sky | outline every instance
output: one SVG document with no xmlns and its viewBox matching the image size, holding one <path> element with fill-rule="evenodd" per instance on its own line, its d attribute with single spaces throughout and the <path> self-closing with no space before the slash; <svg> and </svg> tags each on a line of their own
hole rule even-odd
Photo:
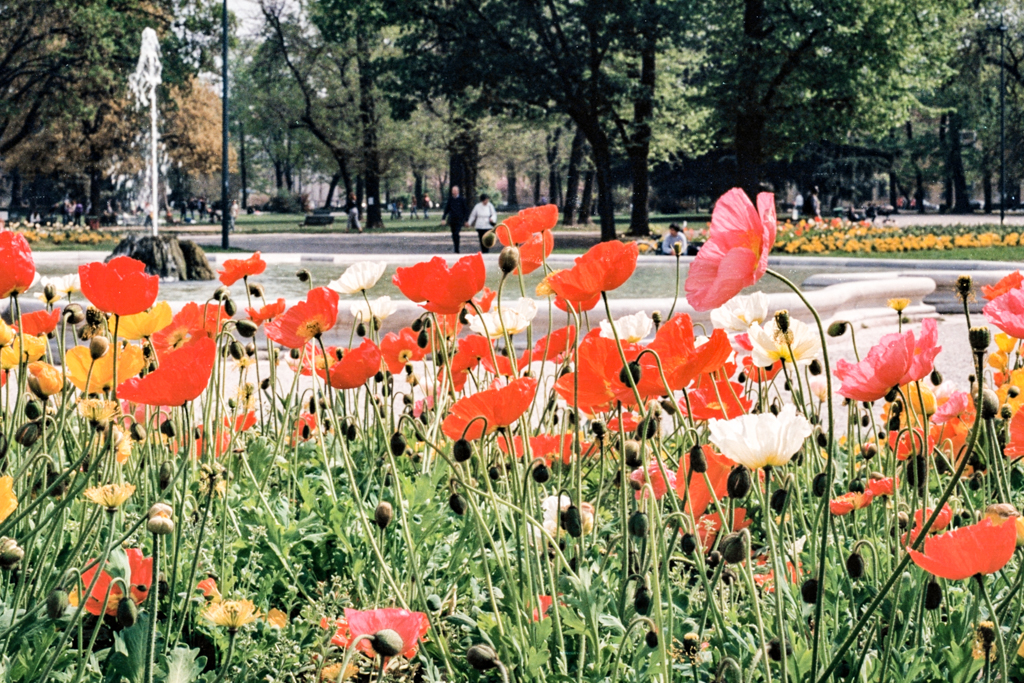
<svg viewBox="0 0 1024 683">
<path fill-rule="evenodd" d="M 260 15 L 261 15 L 259 0 L 228 0 L 228 5 L 229 11 L 233 12 L 238 18 L 241 24 L 243 35 L 252 33 L 258 25 Z"/>
</svg>

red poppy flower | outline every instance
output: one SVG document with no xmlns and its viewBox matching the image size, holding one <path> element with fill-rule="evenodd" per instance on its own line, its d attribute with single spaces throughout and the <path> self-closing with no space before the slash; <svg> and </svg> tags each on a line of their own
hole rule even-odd
<svg viewBox="0 0 1024 683">
<path fill-rule="evenodd" d="M 82 293 L 95 307 L 104 312 L 124 316 L 132 315 L 143 312 L 153 305 L 157 297 L 159 286 L 159 277 L 146 275 L 144 263 L 126 256 L 119 256 L 106 263 L 96 262 L 80 266 L 79 273 Z"/>
<path fill-rule="evenodd" d="M 640 422 L 636 415 L 632 412 L 623 414 L 620 422 L 620 418 L 614 418 L 608 421 L 607 427 L 609 432 L 627 434 L 636 430 L 639 426 Z"/>
<path fill-rule="evenodd" d="M 197 583 L 197 589 L 200 590 L 205 598 L 216 598 L 221 596 L 215 579 L 211 578 L 207 578 Z"/>
<path fill-rule="evenodd" d="M 486 272 L 481 253 L 460 258 L 450 269 L 443 258 L 435 257 L 427 262 L 422 262 L 410 267 L 398 268 L 392 280 L 393 284 L 409 299 L 419 304 L 427 310 L 435 313 L 458 314 L 463 308 L 484 286 L 486 279 Z"/>
<path fill-rule="evenodd" d="M 296 442 L 300 440 L 305 441 L 309 440 L 315 432 L 317 427 L 317 419 L 315 414 L 306 412 L 300 415 L 294 422 L 294 430 L 292 436 L 292 443 Z"/>
<path fill-rule="evenodd" d="M 742 189 L 734 188 L 719 198 L 713 210 L 709 236 L 690 265 L 685 284 L 687 302 L 697 311 L 707 311 L 722 305 L 738 294 L 745 288 L 754 284 L 764 275 L 768 264 L 768 256 L 774 243 L 777 230 L 774 197 L 771 193 L 759 193 L 756 209 Z"/>
<path fill-rule="evenodd" d="M 615 290 L 630 278 L 635 269 L 638 252 L 637 244 L 633 242 L 626 244 L 614 240 L 600 243 L 575 260 L 575 264 L 571 269 L 558 271 L 548 276 L 547 280 L 551 288 L 556 294 L 579 310 L 578 304 L 582 304 L 605 292 Z"/>
<path fill-rule="evenodd" d="M 230 417 L 224 417 L 224 427 L 228 429 L 232 429 L 236 432 L 240 433 L 248 430 L 257 424 L 257 418 L 255 412 L 251 410 L 235 417 L 233 426 Z"/>
<path fill-rule="evenodd" d="M 274 341 L 288 348 L 300 349 L 307 343 L 333 328 L 337 321 L 339 294 L 333 290 L 325 287 L 319 287 L 309 291 L 306 298 L 266 325 L 265 330 L 267 336 Z"/>
<path fill-rule="evenodd" d="M 99 570 L 100 575 L 85 603 L 85 610 L 96 616 L 106 615 L 113 616 L 117 614 L 118 605 L 123 596 L 121 584 L 117 583 L 111 588 L 112 577 L 97 565 L 82 573 L 81 580 L 87 590 Z M 130 586 L 130 598 L 138 605 L 146 600 L 152 581 L 152 558 L 144 558 L 141 549 L 131 548 L 125 551 L 130 569 L 130 577 L 125 577 Z M 108 600 L 107 589 L 111 589 Z"/>
<path fill-rule="evenodd" d="M 546 231 L 533 235 L 519 246 L 520 266 L 513 271 L 512 275 L 529 274 L 540 268 L 553 251 L 554 239 L 551 231 Z"/>
<path fill-rule="evenodd" d="M 986 300 L 991 301 L 1000 296 L 1014 289 L 1020 289 L 1024 283 L 1024 277 L 1019 270 L 1005 276 L 994 285 L 986 285 L 981 288 L 982 295 Z"/>
<path fill-rule="evenodd" d="M 160 361 L 158 369 L 142 378 L 131 378 L 119 386 L 119 398 L 140 404 L 154 406 L 180 406 L 198 397 L 208 385 L 216 356 L 216 343 L 211 338 L 202 338 L 186 346 L 170 352 Z"/>
<path fill-rule="evenodd" d="M 576 327 L 571 325 L 556 330 L 536 342 L 532 350 L 526 351 L 518 358 L 518 365 L 520 369 L 527 367 L 530 363 L 549 361 L 560 365 L 566 358 L 572 354 L 576 338 Z"/>
<path fill-rule="evenodd" d="M 407 327 L 396 333 L 391 331 L 381 339 L 380 350 L 388 369 L 393 374 L 397 374 L 403 371 L 406 364 L 422 360 L 430 351 L 428 343 L 428 348 L 421 348 L 417 342 L 418 333 Z"/>
<path fill-rule="evenodd" d="M 11 231 L 0 231 L 0 299 L 25 292 L 31 287 L 36 273 L 34 262 L 30 246 L 22 234 Z"/>
<path fill-rule="evenodd" d="M 540 434 L 529 438 L 530 449 L 532 458 L 543 458 L 549 467 L 556 457 L 564 464 L 571 463 L 574 452 L 574 440 L 571 432 L 561 435 Z M 524 453 L 522 436 L 518 435 L 512 440 L 516 457 L 522 457 Z M 505 454 L 509 453 L 508 435 L 502 435 L 497 440 L 499 448 Z M 589 442 L 581 441 L 580 446 L 581 455 L 586 456 L 593 446 Z"/>
<path fill-rule="evenodd" d="M 987 518 L 978 523 L 925 539 L 922 553 L 908 548 L 908 552 L 915 564 L 933 575 L 950 580 L 962 580 L 973 576 L 991 574 L 1003 568 L 1011 558 L 1016 546 L 1016 524 L 1012 519 L 996 523 Z"/>
<path fill-rule="evenodd" d="M 592 415 L 609 410 L 616 400 L 621 400 L 629 406 L 636 403 L 631 388 L 620 380 L 619 375 L 622 368 L 622 362 L 615 341 L 600 336 L 600 330 L 594 328 L 583 339 L 579 345 L 575 372 L 565 374 L 555 382 L 555 391 L 570 405 L 576 404 L 585 414 Z M 640 351 L 640 346 L 624 342 L 622 346 L 627 362 L 636 358 Z"/>
<path fill-rule="evenodd" d="M 278 298 L 276 302 L 265 305 L 259 309 L 253 308 L 247 308 L 246 310 L 251 321 L 258 326 L 274 319 L 286 310 L 286 303 L 284 298 Z"/>
<path fill-rule="evenodd" d="M 502 355 L 497 355 L 497 367 L 492 358 L 492 346 L 490 341 L 481 335 L 471 335 L 458 341 L 457 350 L 450 362 L 452 375 L 452 385 L 456 392 L 462 391 L 471 371 L 481 365 L 490 373 L 505 376 L 514 376 L 515 372 L 510 359 Z M 445 377 L 447 368 L 442 367 L 439 373 L 439 377 Z"/>
<path fill-rule="evenodd" d="M 1009 291 L 997 297 L 984 306 L 983 313 L 994 326 L 1013 337 L 1018 338 L 1024 338 L 1024 289 L 1017 288 Z"/>
<path fill-rule="evenodd" d="M 345 351 L 341 359 L 331 365 L 329 373 L 329 382 L 332 388 L 340 390 L 354 389 L 360 387 L 380 371 L 382 359 L 380 349 L 369 339 L 365 339 L 359 347 Z"/>
<path fill-rule="evenodd" d="M 769 382 L 781 371 L 782 365 L 781 361 L 777 361 L 768 369 L 755 366 L 751 356 L 745 356 L 742 361 L 744 368 L 745 374 L 756 383 Z"/>
<path fill-rule="evenodd" d="M 419 640 L 425 636 L 429 629 L 429 620 L 425 614 L 401 609 L 388 608 L 367 611 L 345 610 L 345 627 L 348 632 L 342 636 L 340 628 L 336 637 L 347 638 L 349 642 L 364 635 L 373 635 L 384 630 L 391 630 L 398 634 L 403 644 L 402 656 L 409 660 L 416 656 Z M 362 639 L 356 645 L 356 649 L 371 657 L 377 656 L 372 645 L 372 639 Z"/>
<path fill-rule="evenodd" d="M 732 419 L 747 414 L 753 404 L 752 400 L 745 397 L 743 391 L 743 385 L 725 380 L 703 381 L 698 389 L 689 393 L 690 412 L 695 420 L 706 421 L 714 419 Z M 680 410 L 683 415 L 687 414 L 686 401 L 679 401 Z"/>
<path fill-rule="evenodd" d="M 915 342 L 913 332 L 908 332 L 901 334 L 885 334 L 878 343 L 870 349 L 864 359 L 857 363 L 852 363 L 840 358 L 836 363 L 834 374 L 841 382 L 837 393 L 854 401 L 874 402 L 883 397 L 896 386 L 910 369 L 914 358 Z"/>
<path fill-rule="evenodd" d="M 666 395 L 672 391 L 682 390 L 698 377 L 720 367 L 732 353 L 727 334 L 722 330 L 715 330 L 708 341 L 696 347 L 692 321 L 688 315 L 680 314 L 660 326 L 655 339 L 645 348 L 658 354 L 658 359 L 645 353 L 641 359 L 641 378 L 637 389 L 645 399 L 654 396 Z M 662 379 L 662 371 L 668 384 L 667 389 Z M 659 359 L 662 368 L 659 373 Z"/>
<path fill-rule="evenodd" d="M 492 305 L 496 298 L 497 292 L 487 287 L 484 287 L 477 296 L 473 297 L 472 302 L 482 312 L 489 312 Z M 465 307 L 470 311 L 472 311 L 472 306 Z"/>
<path fill-rule="evenodd" d="M 601 296 L 599 292 L 591 297 L 578 301 L 569 302 L 560 296 L 556 296 L 554 300 L 555 307 L 564 312 L 569 313 L 571 304 L 572 311 L 579 313 L 595 309 L 598 304 L 601 300 Z"/>
<path fill-rule="evenodd" d="M 49 312 L 42 310 L 21 315 L 22 329 L 25 335 L 34 336 L 48 335 L 55 330 L 60 318 L 61 309 L 57 308 Z"/>
<path fill-rule="evenodd" d="M 670 489 L 675 489 L 677 482 L 676 473 L 668 469 L 662 470 L 656 461 L 652 461 L 645 467 L 636 468 L 630 475 L 630 481 L 641 488 L 635 491 L 635 500 L 641 500 L 646 494 L 647 490 L 645 485 L 649 477 L 652 491 L 656 500 L 660 500 Z"/>
<path fill-rule="evenodd" d="M 872 496 L 876 497 L 881 496 L 894 496 L 895 486 L 899 484 L 891 477 L 878 478 L 872 477 L 868 479 L 866 489 L 871 492 Z"/>
<path fill-rule="evenodd" d="M 895 431 L 889 431 L 889 447 L 895 451 L 899 460 L 906 460 L 911 454 L 926 455 L 931 453 L 936 444 L 934 437 L 930 432 L 926 444 L 921 427 L 909 430 Z"/>
<path fill-rule="evenodd" d="M 685 499 L 685 510 L 698 517 L 704 514 L 713 500 L 721 499 L 726 494 L 728 477 L 735 464 L 725 456 L 715 451 L 711 445 L 703 445 L 702 449 L 707 465 L 706 476 L 711 485 L 710 490 L 702 474 L 689 474 L 689 457 L 681 458 L 680 467 L 676 475 L 676 492 L 680 499 Z M 690 486 L 687 493 L 687 481 Z"/>
<path fill-rule="evenodd" d="M 234 284 L 239 280 L 243 278 L 262 274 L 265 270 L 267 264 L 262 259 L 259 251 L 256 251 L 252 256 L 246 259 L 229 259 L 224 261 L 223 266 L 223 270 L 218 271 L 220 281 L 226 286 L 230 286 Z"/>
<path fill-rule="evenodd" d="M 952 511 L 947 502 L 943 506 L 930 529 L 932 533 L 945 529 L 950 523 L 952 519 Z M 934 511 L 933 507 L 924 509 L 926 510 L 916 509 L 913 515 L 915 527 L 921 527 L 926 519 L 931 517 Z"/>
<path fill-rule="evenodd" d="M 546 595 L 538 595 L 539 607 L 534 608 L 532 618 L 534 622 L 539 621 L 549 616 L 549 612 L 553 604 L 553 597 Z"/>
<path fill-rule="evenodd" d="M 221 457 L 229 448 L 231 440 L 231 436 L 227 431 L 219 430 L 213 441 L 214 445 L 213 457 L 217 458 Z M 204 425 L 197 425 L 195 429 L 195 457 L 198 459 L 203 455 L 205 442 L 205 432 Z"/>
<path fill-rule="evenodd" d="M 1005 447 L 1004 452 L 1005 456 L 1014 458 L 1024 456 L 1024 410 L 1017 410 L 1010 421 L 1008 442 Z"/>
<path fill-rule="evenodd" d="M 871 502 L 874 496 L 873 491 L 869 488 L 862 493 L 852 491 L 844 494 L 830 501 L 830 510 L 833 515 L 840 516 L 844 516 L 854 511 L 868 506 Z"/>
<path fill-rule="evenodd" d="M 223 321 L 230 319 L 222 304 L 198 304 L 190 301 L 173 317 L 170 324 L 153 334 L 151 342 L 159 358 L 172 351 L 183 347 L 201 338 L 215 338 Z"/>
<path fill-rule="evenodd" d="M 552 203 L 523 210 L 516 215 L 507 217 L 495 230 L 498 239 L 504 246 L 517 245 L 527 241 L 536 233 L 550 231 L 557 223 L 559 214 L 557 206 Z"/>
<path fill-rule="evenodd" d="M 698 518 L 696 525 L 696 532 L 702 548 L 709 549 L 713 546 L 717 535 L 722 526 L 721 517 L 717 511 L 712 511 Z M 731 531 L 737 532 L 749 527 L 752 521 L 745 516 L 746 509 L 734 508 Z"/>
<path fill-rule="evenodd" d="M 442 430 L 453 441 L 462 438 L 474 440 L 491 433 L 502 427 L 508 427 L 521 417 L 531 404 L 536 393 L 537 379 L 528 377 L 514 380 L 504 387 L 488 389 L 460 399 L 452 405 L 442 425 Z"/>
</svg>

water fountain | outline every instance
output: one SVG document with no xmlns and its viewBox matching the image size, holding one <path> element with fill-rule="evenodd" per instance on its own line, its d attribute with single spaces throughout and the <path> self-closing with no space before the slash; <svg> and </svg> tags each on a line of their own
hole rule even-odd
<svg viewBox="0 0 1024 683">
<path fill-rule="evenodd" d="M 161 82 L 162 69 L 158 36 L 153 28 L 146 28 L 143 32 L 139 60 L 135 71 L 129 78 L 129 85 L 140 108 L 148 106 L 150 110 L 150 136 L 148 168 L 147 174 L 151 196 L 151 209 L 152 235 L 158 236 L 159 198 L 159 169 L 158 158 L 159 138 L 157 100 L 156 91 Z"/>
</svg>

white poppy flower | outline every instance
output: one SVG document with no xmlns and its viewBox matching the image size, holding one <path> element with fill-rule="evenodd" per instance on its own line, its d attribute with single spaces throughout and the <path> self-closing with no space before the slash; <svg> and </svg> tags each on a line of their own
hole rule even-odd
<svg viewBox="0 0 1024 683">
<path fill-rule="evenodd" d="M 722 306 L 711 311 L 710 315 L 713 326 L 717 329 L 723 329 L 728 332 L 745 333 L 753 323 L 762 324 L 768 316 L 769 298 L 762 292 L 756 292 L 750 295 L 739 295 L 731 299 Z"/>
<path fill-rule="evenodd" d="M 785 466 L 801 448 L 805 439 L 812 434 L 812 426 L 804 416 L 797 413 L 794 404 L 786 404 L 776 416 L 769 412 L 742 416 L 729 420 L 709 420 L 710 441 L 729 459 L 752 470 L 768 466 Z"/>
<path fill-rule="evenodd" d="M 55 303 L 64 297 L 76 292 L 80 292 L 80 279 L 77 273 L 54 277 L 39 277 L 33 284 L 38 286 L 43 290 L 35 296 L 40 300 L 50 304 Z M 52 285 L 55 296 L 50 299 L 47 298 L 45 290 Z"/>
<path fill-rule="evenodd" d="M 647 337 L 653 329 L 653 320 L 643 310 L 635 314 L 624 316 L 614 321 L 614 331 L 611 323 L 607 320 L 600 321 L 600 327 L 601 331 L 600 336 L 607 339 L 615 339 L 615 331 L 617 331 L 620 341 L 627 343 L 636 343 Z"/>
<path fill-rule="evenodd" d="M 470 328 L 473 332 L 495 339 L 503 337 L 506 331 L 510 336 L 524 331 L 537 314 L 537 304 L 532 298 L 521 297 L 515 306 L 503 305 L 499 307 L 494 305 L 489 312 L 485 312 L 480 315 L 467 315 Z"/>
<path fill-rule="evenodd" d="M 386 262 L 363 261 L 352 265 L 336 280 L 329 283 L 327 287 L 342 294 L 355 294 L 372 288 L 382 276 L 387 266 Z"/>
<path fill-rule="evenodd" d="M 770 367 L 777 361 L 781 360 L 799 365 L 805 365 L 822 356 L 820 337 L 816 329 L 794 318 L 789 318 L 789 332 L 782 334 L 773 318 L 763 328 L 757 323 L 750 325 L 748 336 L 752 346 L 752 360 L 757 367 Z"/>
<path fill-rule="evenodd" d="M 368 306 L 366 301 L 358 301 L 352 304 L 350 308 L 351 313 L 356 320 L 364 323 L 369 322 L 373 317 L 382 322 L 397 310 L 397 304 L 391 300 L 390 296 L 382 296 L 370 302 Z"/>
</svg>

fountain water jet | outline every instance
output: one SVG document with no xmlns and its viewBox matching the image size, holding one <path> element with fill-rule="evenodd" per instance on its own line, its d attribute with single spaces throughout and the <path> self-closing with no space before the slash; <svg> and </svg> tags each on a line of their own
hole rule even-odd
<svg viewBox="0 0 1024 683">
<path fill-rule="evenodd" d="M 158 147 L 159 143 L 158 116 L 156 97 L 156 89 L 161 84 L 162 70 L 158 37 L 154 29 L 146 28 L 143 32 L 139 59 L 136 70 L 129 78 L 129 85 L 140 107 L 150 106 L 150 140 L 149 179 L 151 195 L 151 208 L 152 236 L 158 235 L 159 195 L 158 190 L 159 182 Z"/>
</svg>

